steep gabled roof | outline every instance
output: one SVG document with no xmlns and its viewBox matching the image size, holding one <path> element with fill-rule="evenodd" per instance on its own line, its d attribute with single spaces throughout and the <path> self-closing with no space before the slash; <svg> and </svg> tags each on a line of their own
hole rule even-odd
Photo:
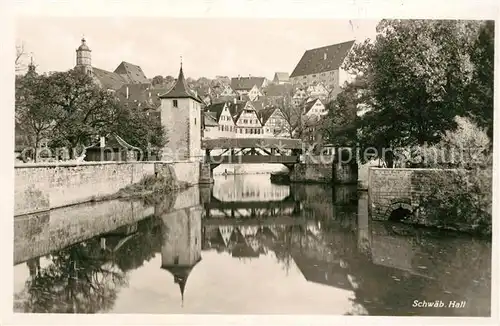
<svg viewBox="0 0 500 326">
<path fill-rule="evenodd" d="M 216 120 L 217 123 L 220 119 L 221 114 L 226 104 L 226 102 L 220 102 L 222 103 L 217 103 L 210 105 L 205 108 L 205 112 L 208 113 L 213 113 L 213 115 Z"/>
<path fill-rule="evenodd" d="M 256 117 L 258 118 L 257 114 L 257 110 L 255 108 L 252 102 L 248 101 L 243 101 L 235 104 L 234 103 L 230 103 L 229 109 L 232 115 L 233 115 L 233 119 L 236 123 L 245 109 L 247 109 L 253 112 L 255 112 Z"/>
<path fill-rule="evenodd" d="M 207 126 L 218 126 L 217 118 L 215 113 L 209 112 L 204 112 L 203 115 L 204 121 L 204 125 Z"/>
<path fill-rule="evenodd" d="M 145 83 L 147 84 L 126 84 L 116 91 L 115 95 L 117 96 L 121 103 L 132 105 L 139 105 L 144 108 L 155 108 L 159 107 L 160 103 L 158 96 L 158 89 L 153 88 L 151 84 Z M 128 89 L 128 99 L 127 96 L 127 87 Z"/>
<path fill-rule="evenodd" d="M 305 109 L 304 113 L 308 113 L 313 107 L 319 99 L 313 98 L 315 99 L 312 99 L 304 104 L 304 111 Z"/>
<path fill-rule="evenodd" d="M 172 88 L 166 93 L 162 95 L 160 95 L 160 98 L 190 98 L 198 102 L 198 103 L 202 103 L 202 100 L 192 91 L 191 91 L 187 85 L 183 72 L 182 65 L 181 65 L 178 78 L 176 82 Z"/>
<path fill-rule="evenodd" d="M 116 73 L 126 77 L 128 79 L 129 83 L 148 83 L 149 81 L 146 77 L 140 66 L 129 63 L 123 61 L 120 64 L 115 70 L 114 73 Z"/>
<path fill-rule="evenodd" d="M 263 91 L 266 97 L 267 96 L 273 97 L 284 96 L 288 95 L 292 92 L 293 88 L 294 87 L 290 84 L 270 84 L 270 85 L 266 87 Z"/>
<path fill-rule="evenodd" d="M 93 67 L 92 69 L 93 75 L 99 82 L 104 89 L 109 89 L 116 90 L 123 86 L 123 85 L 128 83 L 128 80 L 123 76 L 116 73 Z"/>
<path fill-rule="evenodd" d="M 330 71 L 339 69 L 345 58 L 354 44 L 354 41 L 349 41 L 347 42 L 341 43 L 323 47 L 307 50 L 302 57 L 292 73 L 289 77 L 295 77 Z"/>
<path fill-rule="evenodd" d="M 284 82 L 289 81 L 289 73 L 285 72 L 276 72 L 274 78 L 274 80 L 280 81 Z"/>
<path fill-rule="evenodd" d="M 233 77 L 231 80 L 231 88 L 234 90 L 251 90 L 255 85 L 259 88 L 263 86 L 265 79 L 265 77 Z"/>
<path fill-rule="evenodd" d="M 258 116 L 262 124 L 265 125 L 265 124 L 268 120 L 278 108 L 274 107 L 270 107 L 261 110 L 258 112 Z"/>
<path fill-rule="evenodd" d="M 250 102 L 255 110 L 258 112 L 265 108 L 264 102 L 263 99 L 260 99 L 256 101 L 250 101 Z"/>
</svg>

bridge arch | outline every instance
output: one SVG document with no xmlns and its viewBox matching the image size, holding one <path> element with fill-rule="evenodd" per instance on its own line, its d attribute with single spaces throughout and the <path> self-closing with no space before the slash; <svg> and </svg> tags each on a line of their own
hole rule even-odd
<svg viewBox="0 0 500 326">
<path fill-rule="evenodd" d="M 388 206 L 385 212 L 384 216 L 385 220 L 393 222 L 397 222 L 405 220 L 409 218 L 414 212 L 413 206 L 412 206 L 410 198 L 397 198 L 392 200 Z"/>
</svg>

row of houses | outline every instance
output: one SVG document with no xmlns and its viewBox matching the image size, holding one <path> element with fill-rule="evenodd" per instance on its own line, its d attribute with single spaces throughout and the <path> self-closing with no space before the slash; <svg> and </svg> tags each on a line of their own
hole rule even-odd
<svg viewBox="0 0 500 326">
<path fill-rule="evenodd" d="M 286 111 L 281 107 L 276 106 L 260 107 L 256 107 L 254 102 L 248 101 L 229 101 L 213 104 L 206 107 L 203 112 L 204 138 L 249 138 L 280 137 L 287 138 L 296 137 L 297 133 L 297 123 L 294 123 L 299 119 L 303 119 L 303 121 L 313 121 L 317 122 L 328 113 L 326 108 L 320 99 L 315 98 L 305 102 L 303 109 L 296 111 Z M 313 124 L 307 127 L 312 131 Z"/>
</svg>

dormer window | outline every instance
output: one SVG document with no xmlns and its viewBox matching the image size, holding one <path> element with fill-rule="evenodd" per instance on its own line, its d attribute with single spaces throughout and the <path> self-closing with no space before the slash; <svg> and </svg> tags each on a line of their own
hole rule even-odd
<svg viewBox="0 0 500 326">
<path fill-rule="evenodd" d="M 173 107 L 177 108 L 178 106 L 178 100 L 173 100 Z"/>
</svg>

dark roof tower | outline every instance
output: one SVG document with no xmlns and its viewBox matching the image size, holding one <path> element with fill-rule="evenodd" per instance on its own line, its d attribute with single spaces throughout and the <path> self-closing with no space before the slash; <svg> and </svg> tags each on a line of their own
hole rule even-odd
<svg viewBox="0 0 500 326">
<path fill-rule="evenodd" d="M 178 284 L 180 289 L 181 297 L 181 305 L 183 305 L 185 288 L 188 278 L 191 272 L 194 267 L 201 259 L 197 261 L 196 261 L 194 265 L 190 266 L 184 266 L 180 265 L 176 266 L 172 265 L 168 266 L 162 266 L 162 268 L 168 270 L 174 277 L 174 283 Z"/>
<path fill-rule="evenodd" d="M 182 61 L 180 67 L 179 75 L 176 82 L 172 88 L 166 93 L 159 96 L 160 99 L 169 98 L 191 98 L 201 104 L 202 101 L 195 93 L 191 91 L 187 85 L 184 75 L 182 65 Z"/>
</svg>

